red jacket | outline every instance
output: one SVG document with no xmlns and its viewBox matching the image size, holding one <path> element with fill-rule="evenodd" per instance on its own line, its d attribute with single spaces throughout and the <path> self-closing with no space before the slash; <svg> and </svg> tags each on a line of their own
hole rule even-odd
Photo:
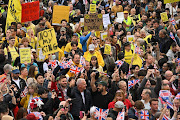
<svg viewBox="0 0 180 120">
<path fill-rule="evenodd" d="M 131 106 L 132 108 L 132 105 L 130 101 L 128 100 L 130 99 L 125 99 L 124 103 L 123 101 L 124 105 L 126 105 L 126 107 L 128 110 Z M 116 102 L 113 101 L 108 104 L 108 109 L 113 108 L 114 108 L 114 106 Z"/>
<path fill-rule="evenodd" d="M 51 82 L 51 91 L 54 90 L 56 91 L 57 97 L 58 97 L 60 101 L 64 101 L 65 100 L 64 97 L 63 90 L 62 89 L 57 87 L 57 82 Z"/>
</svg>

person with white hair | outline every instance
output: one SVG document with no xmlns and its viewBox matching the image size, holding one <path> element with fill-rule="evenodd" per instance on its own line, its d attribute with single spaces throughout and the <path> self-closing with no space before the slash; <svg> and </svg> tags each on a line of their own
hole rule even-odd
<svg viewBox="0 0 180 120">
<path fill-rule="evenodd" d="M 80 112 L 80 111 L 84 111 L 87 116 L 89 114 L 89 110 L 91 106 L 91 95 L 90 91 L 86 89 L 87 84 L 86 83 L 85 79 L 79 78 L 76 83 L 77 86 L 73 85 L 75 84 L 70 83 L 70 85 L 68 86 L 70 86 L 67 91 L 67 95 L 72 99 L 71 102 L 72 102 L 72 106 L 70 112 L 73 116 L 74 120 L 79 120 Z"/>
</svg>

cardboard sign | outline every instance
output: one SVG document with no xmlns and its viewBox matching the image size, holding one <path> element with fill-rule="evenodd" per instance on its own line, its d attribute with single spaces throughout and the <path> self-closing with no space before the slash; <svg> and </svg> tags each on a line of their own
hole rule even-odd
<svg viewBox="0 0 180 120">
<path fill-rule="evenodd" d="M 31 2 L 22 4 L 22 17 L 21 22 L 23 23 L 24 22 L 38 20 L 39 18 L 39 1 L 34 1 L 36 2 Z"/>
<path fill-rule="evenodd" d="M 123 18 L 124 20 L 124 13 L 122 12 L 117 12 L 117 17 L 119 18 Z"/>
<path fill-rule="evenodd" d="M 37 54 L 38 58 L 37 56 L 37 61 L 44 61 L 45 59 L 45 55 L 43 55 L 42 48 L 37 48 Z"/>
<path fill-rule="evenodd" d="M 60 23 L 62 19 L 66 19 L 68 23 L 69 21 L 69 16 L 70 6 L 64 6 L 54 5 L 53 8 L 53 14 L 52 21 L 52 25 L 60 25 Z"/>
<path fill-rule="evenodd" d="M 134 40 L 134 35 L 127 35 L 127 41 L 129 41 L 129 42 Z"/>
<path fill-rule="evenodd" d="M 180 0 L 164 0 L 164 4 L 168 3 L 179 2 Z"/>
<path fill-rule="evenodd" d="M 105 39 L 107 36 L 107 32 L 103 32 L 105 33 L 101 33 L 101 40 L 105 40 Z"/>
<path fill-rule="evenodd" d="M 104 50 L 104 54 L 108 54 L 109 55 L 111 51 L 111 45 L 109 44 L 105 44 Z"/>
<path fill-rule="evenodd" d="M 26 62 L 29 63 L 31 63 L 31 52 L 30 48 L 21 48 L 19 49 L 20 59 L 20 63 L 22 64 Z"/>
<path fill-rule="evenodd" d="M 84 25 L 84 18 L 80 18 L 81 26 L 82 28 Z"/>
<path fill-rule="evenodd" d="M 164 23 L 165 22 L 169 21 L 167 14 L 167 12 L 162 12 L 164 13 L 160 13 L 161 17 L 161 19 Z"/>
<path fill-rule="evenodd" d="M 42 47 L 42 51 L 43 55 L 46 55 L 51 54 L 57 52 L 58 52 L 58 43 L 57 45 L 56 35 L 54 29 L 52 28 L 53 29 L 49 29 L 39 32 L 38 36 L 39 38 L 39 45 L 41 49 Z"/>
<path fill-rule="evenodd" d="M 110 21 L 109 14 L 104 14 L 103 17 L 103 22 L 104 28 L 107 28 L 110 23 L 111 25 Z"/>
<path fill-rule="evenodd" d="M 96 4 L 90 4 L 90 13 L 96 13 Z"/>
<path fill-rule="evenodd" d="M 84 30 L 87 31 L 95 30 L 96 31 L 102 31 L 103 29 L 102 14 L 85 14 L 84 17 Z"/>
</svg>

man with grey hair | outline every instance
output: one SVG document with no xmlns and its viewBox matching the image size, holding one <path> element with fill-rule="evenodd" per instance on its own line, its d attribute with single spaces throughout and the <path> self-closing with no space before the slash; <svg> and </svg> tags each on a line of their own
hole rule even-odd
<svg viewBox="0 0 180 120">
<path fill-rule="evenodd" d="M 9 75 L 12 70 L 12 66 L 10 64 L 6 64 L 3 68 L 4 72 L 4 74 L 0 75 L 0 82 L 3 82 L 6 78 L 8 73 L 9 73 Z"/>
<path fill-rule="evenodd" d="M 71 82 L 67 91 L 67 95 L 73 100 L 71 100 L 72 104 L 72 107 L 70 111 L 70 112 L 73 116 L 74 120 L 79 120 L 80 112 L 81 110 L 81 112 L 84 111 L 87 116 L 89 114 L 89 110 L 91 106 L 91 95 L 90 91 L 86 89 L 86 85 L 87 87 L 85 79 L 81 78 L 78 78 L 76 84 L 78 86 L 76 86 L 72 83 Z"/>
</svg>

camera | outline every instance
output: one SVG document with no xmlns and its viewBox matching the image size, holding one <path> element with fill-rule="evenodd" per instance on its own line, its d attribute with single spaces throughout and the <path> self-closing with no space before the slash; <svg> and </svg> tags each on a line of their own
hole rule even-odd
<svg viewBox="0 0 180 120">
<path fill-rule="evenodd" d="M 95 77 L 96 81 L 99 77 L 99 72 L 96 70 L 92 70 L 91 74 L 93 72 L 97 73 L 96 74 Z"/>
</svg>

